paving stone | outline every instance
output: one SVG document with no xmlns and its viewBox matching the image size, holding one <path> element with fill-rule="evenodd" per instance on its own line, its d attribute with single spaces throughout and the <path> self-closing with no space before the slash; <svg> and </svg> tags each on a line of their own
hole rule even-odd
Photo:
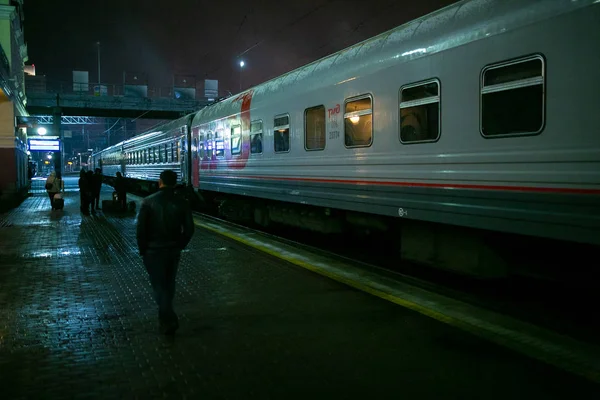
<svg viewBox="0 0 600 400">
<path fill-rule="evenodd" d="M 28 198 L 19 208 L 0 216 L 0 399 L 42 398 L 47 399 L 78 398 L 342 398 L 528 398 L 566 398 L 573 397 L 600 398 L 597 386 L 479 339 L 395 305 L 347 287 L 199 229 L 182 258 L 175 304 L 182 328 L 174 338 L 166 338 L 157 333 L 157 313 L 146 274 L 135 244 L 135 216 L 98 213 L 94 216 L 80 215 L 76 178 L 66 178 L 67 192 L 64 211 L 51 211 L 43 190 Z M 106 187 L 102 196 L 109 199 L 113 189 Z"/>
</svg>

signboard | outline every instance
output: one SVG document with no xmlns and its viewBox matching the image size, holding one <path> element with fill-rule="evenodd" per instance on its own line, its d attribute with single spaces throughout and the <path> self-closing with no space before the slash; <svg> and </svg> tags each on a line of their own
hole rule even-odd
<svg viewBox="0 0 600 400">
<path fill-rule="evenodd" d="M 103 97 L 108 95 L 108 90 L 106 85 L 94 85 L 94 96 L 99 96 Z"/>
<path fill-rule="evenodd" d="M 218 98 L 218 80 L 205 80 L 205 89 L 204 96 L 208 98 Z"/>
<path fill-rule="evenodd" d="M 89 92 L 89 75 L 88 71 L 72 71 L 73 77 L 73 92 Z"/>
<path fill-rule="evenodd" d="M 60 151 L 60 140 L 39 140 L 29 139 L 29 151 Z"/>
</svg>

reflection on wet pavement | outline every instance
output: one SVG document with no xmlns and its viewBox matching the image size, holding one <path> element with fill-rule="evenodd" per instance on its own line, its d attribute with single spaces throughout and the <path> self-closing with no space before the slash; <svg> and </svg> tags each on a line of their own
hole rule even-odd
<svg viewBox="0 0 600 400">
<path fill-rule="evenodd" d="M 221 398 L 392 397 L 423 398 L 433 397 L 480 398 L 566 398 L 575 384 L 583 391 L 590 389 L 578 380 L 533 361 L 521 357 L 412 312 L 348 288 L 206 232 L 199 230 L 182 256 L 175 305 L 182 327 L 173 340 L 158 334 L 155 308 L 146 274 L 135 244 L 135 216 L 99 214 L 81 217 L 76 178 L 66 178 L 67 192 L 64 211 L 50 211 L 48 196 L 41 194 L 30 197 L 17 209 L 0 217 L 0 398 Z M 111 189 L 107 187 L 102 197 L 110 199 Z"/>
</svg>

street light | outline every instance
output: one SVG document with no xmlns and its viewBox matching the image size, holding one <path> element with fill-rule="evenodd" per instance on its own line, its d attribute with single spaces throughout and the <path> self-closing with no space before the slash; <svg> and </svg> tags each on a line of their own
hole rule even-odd
<svg viewBox="0 0 600 400">
<path fill-rule="evenodd" d="M 45 135 L 47 133 L 47 129 L 43 127 L 41 127 L 37 129 L 37 133 L 40 135 Z"/>
<path fill-rule="evenodd" d="M 242 90 L 242 72 L 244 65 L 245 67 L 245 63 L 242 59 L 239 64 L 240 66 L 240 93 Z"/>
<path fill-rule="evenodd" d="M 97 53 L 98 71 L 98 85 L 102 84 L 101 83 L 100 68 L 100 43 L 99 41 L 95 44 L 97 44 Z"/>
</svg>

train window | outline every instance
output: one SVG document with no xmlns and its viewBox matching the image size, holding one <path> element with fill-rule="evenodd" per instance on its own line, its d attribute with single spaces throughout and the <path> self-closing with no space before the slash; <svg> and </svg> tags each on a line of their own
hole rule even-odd
<svg viewBox="0 0 600 400">
<path fill-rule="evenodd" d="M 198 138 L 194 137 L 193 142 L 192 154 L 195 159 L 197 157 L 198 143 Z"/>
<path fill-rule="evenodd" d="M 419 143 L 436 141 L 440 135 L 440 85 L 438 80 L 428 80 L 430 81 L 421 82 L 404 86 L 400 90 L 399 108 L 400 116 L 400 141 L 403 143 Z"/>
<path fill-rule="evenodd" d="M 223 134 L 222 130 L 218 130 L 214 132 L 215 136 L 215 146 L 214 148 L 216 157 L 223 157 L 224 155 L 224 143 Z"/>
<path fill-rule="evenodd" d="M 242 149 L 242 142 L 241 127 L 240 125 L 236 125 L 231 127 L 231 153 L 232 155 L 236 154 L 240 154 Z"/>
<path fill-rule="evenodd" d="M 207 134 L 207 143 L 206 141 L 207 149 L 207 155 L 209 159 L 212 159 L 213 153 L 213 146 L 212 133 L 209 131 Z"/>
<path fill-rule="evenodd" d="M 256 154 L 262 153 L 263 126 L 262 120 L 259 120 L 251 122 L 250 132 L 251 150 L 252 154 L 258 153 Z"/>
<path fill-rule="evenodd" d="M 199 151 L 198 149 L 199 157 L 200 159 L 204 159 L 206 152 L 204 140 L 204 136 L 205 135 L 201 134 L 199 136 Z"/>
<path fill-rule="evenodd" d="M 344 121 L 345 147 L 366 147 L 372 144 L 373 135 L 372 114 L 372 100 L 371 96 L 363 96 L 346 100 L 344 111 Z"/>
<path fill-rule="evenodd" d="M 274 152 L 289 152 L 290 148 L 290 133 L 289 114 L 285 114 L 274 117 Z"/>
<path fill-rule="evenodd" d="M 176 142 L 175 147 L 174 160 L 175 162 L 179 161 L 181 149 L 182 144 L 182 140 L 180 140 Z"/>
<path fill-rule="evenodd" d="M 542 56 L 535 56 L 498 64 L 484 68 L 481 79 L 481 133 L 487 137 L 494 137 L 510 135 L 536 134 L 542 131 L 544 124 L 544 106 L 545 64 Z"/>
<path fill-rule="evenodd" d="M 321 104 L 320 106 L 309 108 L 305 110 L 305 150 L 324 150 L 326 142 L 325 123 L 325 107 Z"/>
</svg>

